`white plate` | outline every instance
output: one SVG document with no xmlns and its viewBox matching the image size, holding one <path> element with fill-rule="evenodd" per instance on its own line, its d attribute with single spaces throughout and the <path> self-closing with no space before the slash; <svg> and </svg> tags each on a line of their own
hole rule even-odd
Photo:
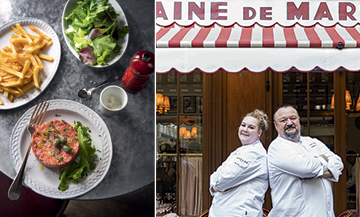
<svg viewBox="0 0 360 217">
<path fill-rule="evenodd" d="M 54 62 L 41 61 L 45 69 L 40 72 L 40 76 L 43 83 L 40 86 L 41 90 L 36 89 L 38 88 L 33 88 L 25 93 L 24 95 L 19 98 L 15 98 L 13 103 L 9 102 L 9 100 L 2 95 L 4 94 L 0 94 L 0 98 L 4 103 L 4 105 L 0 105 L 0 110 L 6 110 L 16 108 L 25 104 L 31 101 L 39 95 L 49 84 L 53 78 L 58 68 L 60 61 L 61 53 L 61 49 L 59 39 L 56 33 L 52 27 L 44 21 L 34 18 L 24 18 L 12 21 L 0 27 L 0 49 L 6 46 L 10 47 L 10 42 L 9 42 L 11 35 L 15 33 L 12 31 L 11 26 L 15 26 L 16 23 L 18 23 L 30 34 L 38 35 L 38 34 L 29 29 L 28 26 L 34 26 L 45 34 L 52 38 L 53 44 L 44 51 L 40 52 L 54 58 Z"/>
<path fill-rule="evenodd" d="M 62 32 L 66 43 L 68 47 L 74 56 L 81 62 L 80 58 L 79 60 L 79 55 L 76 51 L 70 44 L 71 40 L 65 35 L 65 31 L 71 23 L 63 18 L 69 16 L 74 9 L 78 6 L 77 1 L 80 1 L 78 0 L 70 0 L 66 3 L 62 16 Z M 119 39 L 118 42 L 119 44 L 122 48 L 119 54 L 118 54 L 105 65 L 104 66 L 98 65 L 92 66 L 94 65 L 89 65 L 89 66 L 97 68 L 104 68 L 110 66 L 118 61 L 123 55 L 127 47 L 129 39 L 129 34 L 127 34 L 124 39 Z M 121 7 L 117 2 L 116 0 L 109 0 L 109 2 L 113 7 L 118 16 L 116 19 L 118 22 L 118 27 L 121 28 L 128 25 L 125 15 Z"/>
<path fill-rule="evenodd" d="M 109 169 L 112 157 L 112 144 L 110 134 L 104 121 L 91 109 L 77 102 L 66 100 L 49 100 L 50 105 L 42 123 L 55 119 L 64 120 L 71 124 L 75 121 L 79 121 L 85 126 L 89 126 L 92 143 L 100 152 L 96 152 L 99 160 L 93 173 L 89 173 L 81 182 L 77 184 L 69 182 L 69 189 L 63 192 L 58 190 L 59 181 L 59 169 L 50 169 L 45 167 L 42 171 L 39 170 L 40 164 L 31 150 L 26 166 L 24 178 L 24 184 L 39 194 L 52 198 L 63 199 L 67 199 L 76 197 L 86 193 L 98 185 L 105 176 Z M 12 132 L 10 140 L 10 157 L 15 171 L 18 171 L 20 167 L 31 139 L 26 127 L 36 106 L 34 106 L 24 113 L 15 126 Z"/>
</svg>

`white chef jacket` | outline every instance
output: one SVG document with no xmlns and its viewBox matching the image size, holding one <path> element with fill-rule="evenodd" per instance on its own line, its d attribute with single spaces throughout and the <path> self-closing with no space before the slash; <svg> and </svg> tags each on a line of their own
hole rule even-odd
<svg viewBox="0 0 360 217">
<path fill-rule="evenodd" d="M 229 157 L 217 169 L 210 177 L 210 192 L 213 197 L 212 204 L 209 211 L 209 217 L 262 217 L 262 205 L 264 201 L 264 195 L 268 187 L 268 182 L 267 159 L 266 151 L 260 141 L 256 141 L 255 143 L 239 147 L 229 155 Z M 213 186 L 221 190 L 217 192 L 213 191 Z"/>
<path fill-rule="evenodd" d="M 299 142 L 293 142 L 278 136 L 270 145 L 268 151 L 268 162 L 269 178 L 273 207 L 269 213 L 269 217 L 278 217 L 282 216 L 291 217 L 307 217 L 311 216 L 334 217 L 333 204 L 333 198 L 331 186 L 331 181 L 337 182 L 343 168 L 343 164 L 340 157 L 331 152 L 324 143 L 314 138 L 306 137 L 301 137 Z M 333 178 L 320 178 L 326 171 L 331 171 Z M 328 163 L 321 156 L 322 154 L 328 158 Z"/>
</svg>

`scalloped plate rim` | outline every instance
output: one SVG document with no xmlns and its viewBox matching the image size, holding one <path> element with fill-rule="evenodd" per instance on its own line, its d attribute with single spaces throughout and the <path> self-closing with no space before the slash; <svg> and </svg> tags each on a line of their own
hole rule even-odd
<svg viewBox="0 0 360 217">
<path fill-rule="evenodd" d="M 50 106 L 43 122 L 47 119 L 57 119 L 58 117 L 51 118 L 48 114 L 51 112 L 64 110 L 72 113 L 76 113 L 79 117 L 87 118 L 92 125 L 90 127 L 92 136 L 91 137 L 93 141 L 101 141 L 102 154 L 99 154 L 103 157 L 97 164 L 94 173 L 92 173 L 77 184 L 69 183 L 69 189 L 64 192 L 57 190 L 60 180 L 56 183 L 51 183 L 54 179 L 58 178 L 57 174 L 58 170 L 45 168 L 43 169 L 50 174 L 42 174 L 44 171 L 39 172 L 40 176 L 48 177 L 49 180 L 45 179 L 43 182 L 49 181 L 52 185 L 50 187 L 44 184 L 43 185 L 39 184 L 39 180 L 29 179 L 29 176 L 33 177 L 38 168 L 28 168 L 29 161 L 36 162 L 31 164 L 36 165 L 40 165 L 31 151 L 29 157 L 26 168 L 24 177 L 24 184 L 37 193 L 50 198 L 59 199 L 69 199 L 77 197 L 89 192 L 99 184 L 100 184 L 108 172 L 110 168 L 113 153 L 112 150 L 112 145 L 111 136 L 106 124 L 96 112 L 81 103 L 69 100 L 58 99 L 56 100 L 49 100 Z M 16 172 L 19 170 L 22 159 L 14 159 L 23 157 L 20 152 L 25 152 L 28 146 L 21 144 L 22 137 L 25 137 L 24 140 L 30 140 L 30 136 L 26 129 L 30 117 L 36 105 L 29 109 L 19 118 L 12 131 L 10 138 L 9 149 L 12 166 Z M 83 185 L 93 181 L 92 178 L 97 178 L 96 182 L 84 189 Z M 92 122 L 97 120 L 101 126 L 98 129 Z M 109 152 L 104 157 L 103 154 L 104 150 Z M 99 138 L 93 136 L 98 133 L 100 133 Z M 99 150 L 100 145 L 93 144 Z M 73 108 L 70 107 L 69 104 L 73 104 Z M 32 170 L 27 174 L 25 173 L 29 170 Z M 82 113 L 78 110 L 83 109 Z M 92 115 L 92 121 L 90 119 Z M 100 174 L 100 178 L 98 173 L 98 171 Z"/>
</svg>

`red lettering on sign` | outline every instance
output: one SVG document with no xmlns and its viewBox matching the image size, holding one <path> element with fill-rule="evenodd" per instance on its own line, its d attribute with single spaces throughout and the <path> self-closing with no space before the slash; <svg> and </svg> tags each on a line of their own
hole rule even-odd
<svg viewBox="0 0 360 217">
<path fill-rule="evenodd" d="M 309 2 L 304 2 L 300 4 L 299 8 L 297 8 L 295 4 L 292 2 L 288 2 L 287 5 L 287 20 L 294 20 L 295 18 L 300 19 L 302 16 L 303 18 L 303 20 L 309 20 Z"/>
<path fill-rule="evenodd" d="M 180 2 L 174 2 L 174 20 L 181 20 L 181 7 L 182 3 Z"/>
<path fill-rule="evenodd" d="M 347 16 L 348 17 L 352 20 L 356 20 L 353 15 L 354 14 L 356 9 L 354 5 L 354 4 L 346 2 L 340 2 L 339 5 L 339 20 L 347 20 Z M 347 13 L 347 9 L 349 6 L 351 10 L 348 12 Z"/>
<path fill-rule="evenodd" d="M 315 16 L 314 20 L 320 20 L 324 18 L 328 18 L 329 20 L 333 20 L 332 16 L 326 2 L 321 2 L 319 6 L 318 10 Z"/>
<path fill-rule="evenodd" d="M 227 2 L 211 2 L 211 20 L 227 20 L 227 17 L 225 16 L 219 16 L 219 13 L 227 13 L 227 9 L 219 9 L 219 6 L 227 6 Z"/>
<path fill-rule="evenodd" d="M 254 8 L 250 7 L 244 7 L 243 10 L 243 19 L 245 20 L 249 20 L 253 19 L 256 15 L 256 12 Z M 251 11 L 251 15 L 250 17 L 250 13 Z"/>
<path fill-rule="evenodd" d="M 162 4 L 161 2 L 156 2 L 156 18 L 163 18 L 164 20 L 168 20 L 168 19 Z"/>
<path fill-rule="evenodd" d="M 204 20 L 205 7 L 205 3 L 203 2 L 201 2 L 201 6 L 199 7 L 196 3 L 192 2 L 189 2 L 189 8 L 188 15 L 188 19 L 191 20 L 193 19 L 193 12 L 200 20 Z"/>
<path fill-rule="evenodd" d="M 272 18 L 267 16 L 271 16 L 272 14 L 272 12 L 268 10 L 272 10 L 272 8 L 270 7 L 260 7 L 260 20 L 272 20 Z"/>
</svg>

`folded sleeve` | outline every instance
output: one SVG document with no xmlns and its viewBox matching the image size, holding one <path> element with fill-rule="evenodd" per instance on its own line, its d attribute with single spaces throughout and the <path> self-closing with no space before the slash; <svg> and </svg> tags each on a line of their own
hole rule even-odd
<svg viewBox="0 0 360 217">
<path fill-rule="evenodd" d="M 224 191 L 231 188 L 239 185 L 266 173 L 267 175 L 266 155 L 262 155 L 262 156 L 258 153 L 254 151 L 249 151 L 247 152 L 243 152 L 240 154 L 233 154 L 221 165 L 221 169 L 216 171 L 216 175 L 212 175 L 210 188 L 215 187 L 219 189 L 220 191 Z"/>
<path fill-rule="evenodd" d="M 343 163 L 340 157 L 332 152 L 326 145 L 317 139 L 314 139 L 316 142 L 320 150 L 320 155 L 323 155 L 327 157 L 328 159 L 327 166 L 329 171 L 332 173 L 333 177 L 331 178 L 328 179 L 335 182 L 338 182 L 339 178 L 339 177 L 342 173 L 341 172 L 343 169 Z"/>
<path fill-rule="evenodd" d="M 326 161 L 322 161 L 321 157 L 313 155 L 304 151 L 299 151 L 299 148 L 294 147 L 295 144 L 291 144 L 283 141 L 278 142 L 278 143 L 271 146 L 270 147 L 268 152 L 269 164 L 277 168 L 281 171 L 288 174 L 302 178 L 312 178 L 320 176 L 324 174 L 328 169 Z"/>
</svg>

